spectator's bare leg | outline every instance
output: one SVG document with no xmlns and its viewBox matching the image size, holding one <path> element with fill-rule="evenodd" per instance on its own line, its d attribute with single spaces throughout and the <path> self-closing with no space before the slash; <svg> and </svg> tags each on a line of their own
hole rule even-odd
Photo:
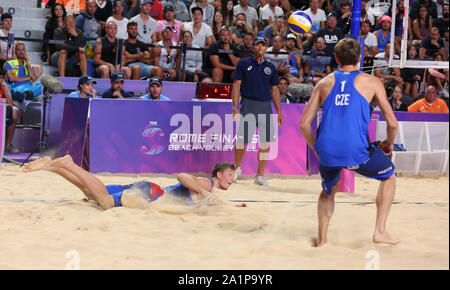
<svg viewBox="0 0 450 290">
<path fill-rule="evenodd" d="M 150 73 L 150 77 L 157 77 L 162 79 L 164 78 L 164 74 L 162 68 L 158 66 L 157 66 L 153 68 Z"/>
<path fill-rule="evenodd" d="M 122 67 L 121 70 L 123 74 L 125 79 L 129 80 L 131 77 L 131 69 L 127 67 Z"/>
<path fill-rule="evenodd" d="M 100 65 L 98 69 L 99 69 L 100 74 L 100 78 L 109 78 L 110 76 L 110 70 L 109 66 L 105 65 Z"/>
<path fill-rule="evenodd" d="M 86 52 L 84 48 L 79 48 L 78 57 L 78 58 L 80 65 L 81 74 L 83 75 L 87 75 L 87 56 Z"/>
<path fill-rule="evenodd" d="M 59 76 L 61 77 L 65 77 L 66 62 L 67 58 L 67 51 L 63 50 L 58 52 L 58 66 Z"/>
<path fill-rule="evenodd" d="M 141 71 L 141 67 L 138 65 L 136 65 L 131 67 L 131 79 L 135 80 L 139 80 L 140 79 Z"/>
<path fill-rule="evenodd" d="M 214 83 L 221 83 L 223 79 L 223 73 L 224 75 L 223 69 L 218 68 L 214 68 L 212 72 L 212 78 Z"/>
<path fill-rule="evenodd" d="M 17 118 L 17 112 L 14 108 L 12 111 L 12 115 L 14 120 L 14 123 L 7 127 L 6 126 L 5 147 L 6 149 L 12 142 L 16 126 Z"/>
</svg>

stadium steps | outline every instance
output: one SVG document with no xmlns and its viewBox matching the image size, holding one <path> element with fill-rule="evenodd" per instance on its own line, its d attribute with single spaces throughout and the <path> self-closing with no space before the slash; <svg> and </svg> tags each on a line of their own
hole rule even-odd
<svg viewBox="0 0 450 290">
<path fill-rule="evenodd" d="M 32 0 L 2 0 L 0 3 L 0 4 L 3 8 L 8 7 L 20 8 L 23 7 L 37 8 L 41 6 L 39 5 L 38 7 L 38 1 L 39 3 L 42 1 Z"/>
<path fill-rule="evenodd" d="M 12 15 L 14 20 L 16 18 L 38 19 L 46 19 L 49 14 L 50 16 L 50 9 L 32 8 L 24 8 L 20 7 L 16 4 L 10 6 L 6 5 L 3 5 L 3 1 L 1 1 L 0 6 L 1 4 L 5 12 L 6 12 Z"/>
</svg>

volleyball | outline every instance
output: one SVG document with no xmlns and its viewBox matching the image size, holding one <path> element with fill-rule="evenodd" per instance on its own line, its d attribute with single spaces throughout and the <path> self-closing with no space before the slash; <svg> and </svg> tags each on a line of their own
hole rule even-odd
<svg viewBox="0 0 450 290">
<path fill-rule="evenodd" d="M 311 29 L 312 23 L 312 21 L 309 15 L 302 11 L 296 11 L 289 16 L 288 21 L 288 26 L 291 31 L 295 34 L 302 34 L 307 32 Z"/>
</svg>

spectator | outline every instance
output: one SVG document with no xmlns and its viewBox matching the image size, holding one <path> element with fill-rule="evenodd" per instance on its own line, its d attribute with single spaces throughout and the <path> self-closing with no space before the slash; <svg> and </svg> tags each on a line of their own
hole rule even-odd
<svg viewBox="0 0 450 290">
<path fill-rule="evenodd" d="M 96 91 L 93 87 L 93 85 L 98 83 L 90 76 L 88 75 L 84 75 L 79 78 L 77 90 L 78 89 L 79 90 L 73 92 L 68 95 L 69 98 L 96 98 Z"/>
<path fill-rule="evenodd" d="M 308 0 L 289 0 L 289 2 L 291 5 L 292 10 L 306 10 L 308 6 L 310 1 Z M 332 7 L 331 3 L 329 7 L 331 7 L 332 9 Z M 322 0 L 321 0 L 321 4 L 322 2 Z"/>
<path fill-rule="evenodd" d="M 448 5 L 448 1 L 446 0 L 434 0 L 432 1 L 436 2 L 437 10 L 437 17 L 438 19 L 443 17 L 444 11 L 443 13 L 444 8 L 442 8 L 446 5 Z"/>
<path fill-rule="evenodd" d="M 439 30 L 437 27 L 432 27 L 431 31 L 429 36 L 424 38 L 421 43 L 420 45 L 420 49 L 419 54 L 421 55 L 425 54 L 426 56 L 431 57 L 437 52 L 441 53 L 444 57 L 445 62 L 447 59 L 445 52 L 445 47 L 444 40 L 440 37 Z"/>
<path fill-rule="evenodd" d="M 449 70 L 447 69 L 428 69 L 427 79 L 427 83 L 430 85 L 434 86 L 436 88 L 438 97 L 448 99 L 449 97 L 448 91 L 449 77 Z M 434 62 L 435 61 L 443 61 L 443 58 L 441 54 L 437 52 L 433 57 Z"/>
<path fill-rule="evenodd" d="M 236 25 L 232 27 L 232 42 L 237 45 L 241 44 L 243 41 L 244 35 L 248 32 L 253 33 L 253 31 L 250 26 L 248 26 L 246 19 L 245 13 L 241 13 L 236 16 L 235 24 Z"/>
<path fill-rule="evenodd" d="M 186 53 L 186 63 L 184 67 L 186 75 L 186 79 L 181 81 L 198 82 L 203 80 L 204 78 L 209 77 L 207 73 L 203 72 L 202 68 L 203 62 L 203 58 L 202 51 L 196 50 L 190 50 L 188 49 Z M 182 41 L 186 44 L 188 48 L 199 48 L 199 46 L 192 44 L 192 33 L 189 31 L 184 31 L 183 35 L 183 39 Z M 180 65 L 183 67 L 183 64 Z M 180 60 L 183 61 L 183 59 Z"/>
<path fill-rule="evenodd" d="M 213 23 L 214 11 L 215 13 L 214 7 L 207 2 L 207 0 L 196 0 L 196 1 L 192 3 L 190 7 L 191 15 L 191 19 L 194 19 L 193 12 L 195 7 L 196 8 L 200 8 L 202 11 L 203 19 L 201 20 L 207 24 L 207 25 L 211 27 Z"/>
<path fill-rule="evenodd" d="M 263 22 L 265 26 L 269 25 L 273 23 L 277 17 L 281 17 L 284 16 L 283 10 L 279 6 L 275 6 L 277 5 L 277 0 L 269 0 L 267 4 L 263 7 L 260 10 L 260 22 Z"/>
<path fill-rule="evenodd" d="M 122 73 L 120 72 L 116 72 L 111 75 L 111 87 L 105 91 L 102 95 L 102 98 L 110 98 L 117 99 L 132 98 L 133 96 L 132 94 L 123 90 L 124 82 L 124 77 Z"/>
<path fill-rule="evenodd" d="M 214 17 L 212 29 L 213 34 L 215 39 L 219 39 L 219 33 L 222 27 L 224 26 L 223 21 L 223 16 L 221 11 L 216 11 L 214 15 Z"/>
<path fill-rule="evenodd" d="M 372 33 L 370 32 L 371 28 L 371 26 L 370 21 L 367 19 L 362 22 L 361 23 L 361 36 L 364 40 L 364 46 L 369 48 L 371 55 L 376 55 L 379 53 L 378 48 L 378 44 L 376 36 Z"/>
<path fill-rule="evenodd" d="M 326 55 L 331 57 L 334 53 L 334 48 L 338 41 L 343 38 L 343 34 L 341 30 L 337 27 L 336 28 L 337 23 L 337 19 L 335 15 L 331 13 L 329 14 L 328 14 L 326 23 L 325 27 L 320 28 L 315 37 L 316 41 L 320 37 L 324 39 L 326 44 L 325 53 Z"/>
<path fill-rule="evenodd" d="M 248 5 L 249 4 L 249 0 L 241 0 L 239 4 L 239 5 L 234 6 L 233 10 L 233 14 L 236 15 L 240 13 L 244 13 L 246 16 L 247 25 L 252 28 L 253 31 L 255 31 L 255 36 L 258 30 L 258 15 L 256 9 Z"/>
<path fill-rule="evenodd" d="M 66 76 L 66 70 L 71 77 L 75 74 L 74 70 L 78 64 L 82 75 L 87 75 L 87 65 L 86 52 L 84 48 L 86 44 L 82 31 L 76 27 L 76 22 L 74 16 L 65 16 L 65 26 L 57 28 L 54 33 L 54 39 L 64 41 L 64 44 L 56 44 L 57 51 L 51 55 L 51 64 L 58 67 L 59 76 L 64 77 Z"/>
<path fill-rule="evenodd" d="M 234 14 L 234 10 L 233 1 L 231 0 L 222 0 L 223 4 L 221 8 L 222 15 L 223 17 L 223 21 L 224 25 L 231 27 L 234 23 L 236 14 Z"/>
<path fill-rule="evenodd" d="M 61 4 L 64 6 L 67 13 L 67 14 L 71 15 L 78 16 L 81 12 L 86 10 L 86 1 L 84 0 L 56 0 L 56 4 Z"/>
<path fill-rule="evenodd" d="M 437 18 L 439 19 L 434 19 L 433 26 L 439 28 L 441 38 L 444 38 L 445 34 L 445 32 L 448 32 L 449 30 L 449 4 L 448 2 L 444 2 L 442 5 L 442 17 Z"/>
<path fill-rule="evenodd" d="M 296 82 L 303 82 L 303 70 L 301 60 L 301 56 L 298 54 L 293 54 L 301 51 L 296 48 L 297 37 L 298 38 L 300 37 L 292 34 L 288 34 L 285 47 L 286 51 L 289 53 L 288 60 L 285 60 L 285 66 L 288 66 L 290 70 L 289 69 L 288 77 L 289 83 Z"/>
<path fill-rule="evenodd" d="M 127 26 L 128 38 L 125 43 L 126 62 L 127 67 L 131 69 L 131 79 L 147 78 L 153 76 L 163 77 L 162 69 L 157 66 L 150 65 L 151 63 L 151 54 L 149 49 L 147 45 L 137 39 L 138 30 L 136 22 L 130 21 Z"/>
<path fill-rule="evenodd" d="M 307 76 L 307 82 L 313 86 L 319 82 L 323 78 L 328 74 L 331 73 L 331 68 L 330 64 L 331 58 L 325 53 L 326 45 L 325 39 L 321 37 L 318 37 L 312 50 L 305 53 L 303 59 L 303 64 L 304 75 Z"/>
<path fill-rule="evenodd" d="M 15 109 L 13 100 L 8 86 L 2 77 L 0 80 L 0 99 L 6 99 L 6 122 L 5 124 L 6 128 L 5 141 L 4 146 L 5 144 L 5 152 L 12 153 L 19 153 L 18 148 L 12 144 L 12 142 L 16 126 L 17 118 L 18 114 L 16 109 Z"/>
<path fill-rule="evenodd" d="M 341 2 L 341 3 L 338 15 L 338 19 L 337 26 L 338 27 L 340 28 L 344 35 L 349 34 L 351 27 L 351 18 L 352 14 L 350 2 L 346 1 Z"/>
<path fill-rule="evenodd" d="M 156 20 L 155 20 L 149 15 L 151 7 L 152 0 L 141 0 L 141 13 L 129 20 L 138 23 L 138 35 L 137 39 L 142 42 L 146 44 L 152 44 L 157 42 L 157 28 L 158 24 Z"/>
<path fill-rule="evenodd" d="M 164 8 L 169 5 L 173 7 L 175 11 L 175 18 L 179 21 L 183 22 L 187 22 L 190 21 L 190 15 L 186 5 L 183 1 L 179 0 L 165 0 L 167 1 L 162 1 L 163 5 Z"/>
<path fill-rule="evenodd" d="M 374 32 L 375 37 L 376 35 L 378 45 L 378 49 L 381 54 L 385 51 L 385 47 L 388 42 L 390 42 L 391 36 L 391 26 L 392 20 L 390 16 L 384 15 L 379 21 L 381 25 L 381 29 L 378 30 Z"/>
<path fill-rule="evenodd" d="M 94 17 L 97 9 L 97 6 L 95 0 L 88 0 L 86 4 L 86 10 L 80 13 L 80 15 L 76 17 L 76 25 L 83 33 L 83 38 L 92 40 L 98 38 L 100 33 L 100 28 L 98 20 Z"/>
<path fill-rule="evenodd" d="M 373 70 L 374 62 L 374 58 L 368 46 L 364 46 L 364 50 L 363 65 L 363 72 L 365 73 L 372 74 Z"/>
<path fill-rule="evenodd" d="M 405 12 L 404 0 L 399 0 L 396 7 L 395 14 L 395 29 L 394 27 L 395 33 L 395 47 L 401 47 L 401 40 L 403 36 L 403 19 L 405 16 Z M 408 21 L 409 24 L 408 39 L 412 39 L 412 30 L 410 21 Z M 388 16 L 392 15 L 392 5 L 387 13 L 387 17 Z"/>
<path fill-rule="evenodd" d="M 128 19 L 130 19 L 134 17 L 140 13 L 140 9 L 141 1 L 139 0 L 122 0 L 122 2 L 124 9 L 124 17 Z"/>
<path fill-rule="evenodd" d="M 0 73 L 1 73 L 4 66 L 4 63 L 8 60 L 14 59 L 16 57 L 15 54 L 14 43 L 9 43 L 8 40 L 0 40 Z M 8 13 L 3 13 L 1 17 L 1 20 L 2 26 L 0 30 L 0 37 L 8 37 L 10 30 L 12 26 L 12 16 Z"/>
<path fill-rule="evenodd" d="M 153 0 L 152 5 L 150 11 L 150 16 L 155 20 L 159 21 L 164 19 L 163 16 L 163 8 L 162 3 L 158 0 Z"/>
<path fill-rule="evenodd" d="M 449 113 L 448 107 L 444 100 L 437 98 L 437 94 L 436 90 L 434 86 L 428 86 L 425 90 L 425 96 L 421 99 L 416 101 L 408 107 L 408 112 L 414 112 L 435 113 Z"/>
<path fill-rule="evenodd" d="M 219 36 L 219 40 L 212 44 L 207 52 L 205 57 L 205 61 L 203 65 L 203 71 L 212 76 L 213 82 L 220 83 L 232 83 L 232 75 L 234 71 L 239 60 L 239 57 L 237 53 L 237 48 L 231 41 L 231 29 L 225 26 L 221 30 Z M 232 53 L 219 53 L 219 49 L 228 50 L 232 50 Z"/>
<path fill-rule="evenodd" d="M 183 34 L 184 30 L 184 26 L 182 22 L 178 20 L 175 19 L 176 15 L 175 10 L 173 6 L 169 4 L 169 5 L 165 6 L 164 9 L 164 20 L 158 21 L 158 25 L 157 29 L 158 31 L 158 40 L 162 40 L 162 38 L 161 31 L 164 26 L 171 26 L 173 31 L 173 36 L 172 40 L 177 44 L 180 40 L 180 36 Z"/>
<path fill-rule="evenodd" d="M 51 16 L 48 20 L 45 27 L 44 40 L 54 40 L 54 32 L 57 28 L 66 26 L 65 25 L 64 19 L 66 15 L 65 7 L 61 4 L 57 4 L 51 7 Z M 46 57 L 46 62 L 43 64 L 50 64 L 51 55 L 57 51 L 55 44 L 44 43 L 44 50 Z M 82 14 L 84 13 L 86 12 L 82 12 Z"/>
<path fill-rule="evenodd" d="M 177 43 L 172 40 L 173 35 L 173 31 L 171 26 L 165 26 L 162 30 L 162 40 L 156 44 L 158 45 L 153 48 L 152 55 L 153 53 L 153 63 L 163 69 L 164 79 L 169 80 L 177 80 L 177 71 L 179 64 L 179 56 L 178 49 L 172 48 L 162 48 L 156 47 L 159 46 L 177 46 Z"/>
<path fill-rule="evenodd" d="M 275 19 L 276 20 L 272 22 L 272 24 L 265 27 L 262 35 L 266 40 L 269 44 L 270 47 L 272 44 L 273 38 L 276 36 L 280 36 L 285 40 L 287 36 L 288 32 L 288 28 L 286 19 L 284 17 L 280 17 Z"/>
<path fill-rule="evenodd" d="M 401 68 L 401 76 L 404 82 L 404 93 L 409 94 L 415 101 L 418 97 L 418 87 L 419 89 L 418 82 L 422 81 L 423 70 L 415 68 Z M 411 60 L 417 60 L 417 56 L 418 54 L 416 46 L 412 45 L 407 48 L 407 58 Z"/>
<path fill-rule="evenodd" d="M 112 2 L 109 0 L 95 0 L 97 5 L 97 9 L 95 13 L 95 17 L 98 21 L 100 25 L 100 31 L 105 31 L 106 23 L 107 19 L 113 14 L 113 9 Z"/>
<path fill-rule="evenodd" d="M 238 50 L 240 54 L 240 58 L 246 58 L 251 56 L 254 54 L 253 51 L 253 46 L 254 36 L 252 33 L 248 32 L 244 34 L 244 37 L 243 42 L 238 46 Z"/>
<path fill-rule="evenodd" d="M 115 0 L 113 6 L 113 15 L 111 16 L 107 19 L 106 23 L 113 22 L 117 24 L 117 32 L 116 37 L 119 39 L 124 39 L 124 40 L 128 38 L 127 29 L 127 25 L 129 21 L 129 19 L 123 17 L 123 3 L 119 0 Z"/>
<path fill-rule="evenodd" d="M 2 6 L 0 6 L 0 15 L 3 14 L 4 11 Z M 0 26 L 1 28 L 1 23 Z"/>
<path fill-rule="evenodd" d="M 272 46 L 267 49 L 265 56 L 264 56 L 266 60 L 273 64 L 277 70 L 278 74 L 282 76 L 285 75 L 289 74 L 290 70 L 289 66 L 287 66 L 285 61 L 289 60 L 288 59 L 288 55 L 286 50 L 282 49 L 284 46 L 284 41 L 282 37 L 277 35 L 273 38 L 273 42 Z"/>
<path fill-rule="evenodd" d="M 193 34 L 193 39 L 192 43 L 202 48 L 208 48 L 215 40 L 213 33 L 210 26 L 203 22 L 202 23 L 203 15 L 203 10 L 199 7 L 195 7 L 191 9 L 192 16 L 193 21 L 184 24 L 184 31 L 189 31 Z"/>
<path fill-rule="evenodd" d="M 24 43 L 17 42 L 15 46 L 15 54 L 16 58 L 5 62 L 4 69 L 7 78 L 7 82 L 11 91 L 13 100 L 16 101 L 17 106 L 23 109 L 27 103 L 22 101 L 26 99 L 30 101 L 38 98 L 41 94 L 42 89 L 42 85 L 39 81 L 36 85 L 32 84 L 39 78 L 42 73 L 42 68 L 37 69 L 29 63 L 28 57 Z"/>
<path fill-rule="evenodd" d="M 383 64 L 381 65 L 375 64 L 375 76 L 379 78 L 381 81 L 385 82 L 389 80 L 395 80 L 398 84 L 403 85 L 403 80 L 401 77 L 400 69 L 397 67 L 390 67 L 386 65 L 386 63 L 389 59 L 390 49 L 390 43 L 388 42 L 385 47 L 385 51 L 380 53 L 375 56 L 375 59 L 379 60 L 383 60 Z M 394 59 L 399 59 L 398 55 L 394 55 Z"/>
<path fill-rule="evenodd" d="M 417 40 L 417 44 L 421 42 L 423 38 L 429 36 L 431 28 L 432 28 L 432 20 L 425 5 L 422 5 L 419 10 L 419 17 L 413 20 L 412 25 L 413 39 Z"/>
<path fill-rule="evenodd" d="M 96 66 L 96 73 L 102 78 L 109 78 L 113 73 L 117 71 L 121 71 L 124 75 L 126 79 L 130 79 L 131 75 L 131 69 L 126 66 L 126 50 L 124 45 L 120 45 L 121 41 L 116 38 L 117 28 L 117 24 L 113 22 L 109 22 L 105 28 L 106 34 L 104 37 L 97 39 L 97 44 L 95 48 L 95 53 L 94 62 Z"/>
<path fill-rule="evenodd" d="M 403 97 L 403 93 L 402 86 L 394 82 L 393 87 L 387 87 L 386 90 L 387 95 L 393 111 L 408 111 L 408 106 L 405 102 Z"/>
<path fill-rule="evenodd" d="M 310 16 L 312 23 L 310 30 L 306 33 L 304 35 L 309 44 L 309 46 L 311 46 L 314 40 L 315 35 L 319 30 L 319 29 L 325 25 L 326 19 L 325 11 L 319 8 L 320 2 L 320 0 L 310 0 L 309 3 L 309 8 L 303 12 Z"/>
<path fill-rule="evenodd" d="M 444 55 L 449 55 L 450 51 L 449 50 L 449 31 L 446 31 L 444 34 L 444 47 L 446 54 Z"/>
<path fill-rule="evenodd" d="M 339 11 L 343 2 L 349 2 L 351 6 L 352 4 L 353 6 L 353 1 L 351 0 L 333 0 L 331 8 L 331 11 L 329 6 L 328 8 L 329 12 L 331 13 L 333 11 L 337 11 L 335 12 Z"/>
<path fill-rule="evenodd" d="M 372 28 L 375 24 L 375 18 L 371 13 L 367 11 L 368 9 L 367 4 L 368 6 L 369 0 L 362 0 L 361 5 L 361 23 L 367 20 L 370 22 Z M 404 0 L 399 0 L 398 3 L 399 3 Z M 391 15 L 390 13 L 389 15 Z"/>
<path fill-rule="evenodd" d="M 142 96 L 141 99 L 146 100 L 153 100 L 170 101 L 171 99 L 161 94 L 163 89 L 163 84 L 161 79 L 156 77 L 154 77 L 149 79 L 148 94 Z"/>
<path fill-rule="evenodd" d="M 280 97 L 281 103 L 294 103 L 295 101 L 288 91 L 289 82 L 287 78 L 283 76 L 282 76 L 280 77 L 279 78 L 279 85 Z"/>
<path fill-rule="evenodd" d="M 432 0 L 414 0 L 414 1 L 410 6 L 410 12 L 409 16 L 410 16 L 412 20 L 417 19 L 419 16 L 419 11 L 421 6 L 423 5 L 427 8 L 428 12 L 431 16 L 432 19 L 437 19 L 437 7 L 436 3 Z"/>
</svg>

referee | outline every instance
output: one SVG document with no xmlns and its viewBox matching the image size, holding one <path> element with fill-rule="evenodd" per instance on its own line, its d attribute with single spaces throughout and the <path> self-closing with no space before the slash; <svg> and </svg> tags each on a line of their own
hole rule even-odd
<svg viewBox="0 0 450 290">
<path fill-rule="evenodd" d="M 260 140 L 260 148 L 258 154 L 258 163 L 257 174 L 255 180 L 255 184 L 263 186 L 271 186 L 263 177 L 268 158 L 270 147 L 270 143 L 276 141 L 276 137 L 274 133 L 274 125 L 272 119 L 272 100 L 278 113 L 278 126 L 281 126 L 283 122 L 281 111 L 278 74 L 275 66 L 264 59 L 264 55 L 268 47 L 266 40 L 262 37 L 257 37 L 253 43 L 253 56 L 240 60 L 233 75 L 234 81 L 232 93 L 233 111 L 233 120 L 238 121 L 242 118 L 239 124 L 237 139 L 235 150 L 235 161 L 236 169 L 234 179 L 234 183 L 242 172 L 241 167 L 241 162 L 245 153 L 245 144 L 251 143 L 256 128 L 258 128 Z M 238 103 L 241 95 L 241 109 L 239 112 Z"/>
</svg>

